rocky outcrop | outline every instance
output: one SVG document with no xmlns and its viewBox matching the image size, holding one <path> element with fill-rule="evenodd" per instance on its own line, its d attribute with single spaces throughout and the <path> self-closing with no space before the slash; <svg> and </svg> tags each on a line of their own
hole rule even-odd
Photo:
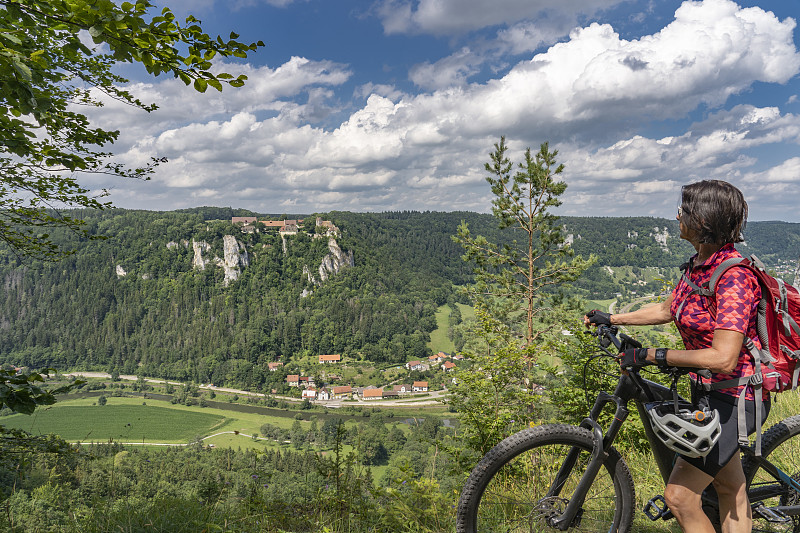
<svg viewBox="0 0 800 533">
<path fill-rule="evenodd" d="M 192 260 L 192 268 L 200 270 L 204 270 L 209 261 L 204 259 L 202 253 L 210 250 L 211 248 L 207 242 L 203 241 L 196 241 L 192 240 L 192 245 L 194 253 L 194 256 Z"/>
<path fill-rule="evenodd" d="M 312 275 L 308 266 L 304 265 L 303 270 L 303 275 L 306 276 L 309 282 L 315 285 L 319 284 L 314 276 Z"/>
<path fill-rule="evenodd" d="M 194 253 L 192 261 L 192 268 L 199 270 L 204 270 L 209 264 L 222 267 L 224 271 L 224 285 L 227 286 L 233 281 L 237 280 L 241 272 L 240 267 L 245 267 L 249 266 L 249 256 L 245 246 L 232 235 L 225 235 L 223 238 L 223 257 L 204 258 L 203 254 L 211 250 L 211 246 L 206 241 L 192 241 L 192 245 Z"/>
<path fill-rule="evenodd" d="M 668 227 L 664 227 L 662 231 L 659 227 L 655 227 L 654 232 L 650 234 L 664 251 L 668 253 L 669 249 L 667 243 L 669 235 Z"/>
<path fill-rule="evenodd" d="M 354 259 L 352 251 L 346 252 L 341 249 L 334 238 L 330 238 L 328 243 L 329 253 L 325 255 L 322 259 L 320 266 L 318 270 L 320 283 L 327 281 L 331 276 L 335 275 L 343 269 L 354 266 Z"/>
<path fill-rule="evenodd" d="M 249 258 L 246 250 L 243 244 L 238 241 L 233 235 L 225 235 L 223 238 L 223 259 L 215 258 L 216 263 L 224 269 L 224 285 L 228 286 L 230 282 L 237 280 L 240 274 L 240 266 L 244 267 L 249 266 Z"/>
</svg>

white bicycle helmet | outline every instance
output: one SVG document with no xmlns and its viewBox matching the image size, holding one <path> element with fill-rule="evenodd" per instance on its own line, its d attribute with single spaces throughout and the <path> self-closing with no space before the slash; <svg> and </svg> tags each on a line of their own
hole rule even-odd
<svg viewBox="0 0 800 533">
<path fill-rule="evenodd" d="M 705 457 L 720 438 L 721 432 L 718 410 L 697 410 L 688 402 L 679 402 L 677 413 L 673 401 L 646 403 L 646 411 L 651 419 L 655 435 L 670 449 L 687 457 L 694 458 Z"/>
</svg>

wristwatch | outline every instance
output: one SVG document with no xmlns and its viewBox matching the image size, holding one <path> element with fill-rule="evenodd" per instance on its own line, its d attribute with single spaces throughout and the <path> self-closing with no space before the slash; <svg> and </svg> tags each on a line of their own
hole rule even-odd
<svg viewBox="0 0 800 533">
<path fill-rule="evenodd" d="M 655 362 L 661 370 L 666 370 L 669 366 L 666 359 L 667 353 L 667 348 L 657 348 L 655 351 Z"/>
</svg>

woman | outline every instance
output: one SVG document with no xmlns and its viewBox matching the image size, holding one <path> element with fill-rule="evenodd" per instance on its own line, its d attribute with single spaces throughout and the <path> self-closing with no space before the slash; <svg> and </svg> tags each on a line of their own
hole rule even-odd
<svg viewBox="0 0 800 533">
<path fill-rule="evenodd" d="M 632 349 L 620 354 L 620 366 L 625 367 L 640 367 L 651 364 L 705 368 L 712 372 L 712 377 L 703 381 L 719 382 L 755 373 L 751 357 L 744 346 L 745 336 L 761 347 L 756 330 L 756 312 L 761 293 L 757 280 L 747 269 L 733 267 L 719 279 L 713 299 L 697 294 L 682 277 L 669 298 L 659 304 L 632 312 L 611 315 L 597 311 L 589 312 L 584 319 L 586 324 L 651 325 L 675 322 L 684 342 L 686 350 Z M 685 532 L 714 533 L 714 528 L 701 508 L 701 493 L 712 482 L 718 495 L 723 530 L 727 533 L 751 532 L 752 519 L 738 447 L 737 398 L 745 393 L 748 434 L 755 431 L 755 404 L 751 387 L 739 386 L 699 393 L 705 395 L 710 408 L 719 411 L 723 434 L 707 456 L 699 458 L 678 457 L 666 487 L 664 497 L 670 509 Z M 725 181 L 705 180 L 682 187 L 682 201 L 677 214 L 680 225 L 680 237 L 691 243 L 697 252 L 689 261 L 687 275 L 696 286 L 706 286 L 715 267 L 730 257 L 741 257 L 732 244 L 743 241 L 741 233 L 746 223 L 747 205 L 740 190 Z M 765 392 L 762 422 L 769 410 L 769 397 Z"/>
</svg>

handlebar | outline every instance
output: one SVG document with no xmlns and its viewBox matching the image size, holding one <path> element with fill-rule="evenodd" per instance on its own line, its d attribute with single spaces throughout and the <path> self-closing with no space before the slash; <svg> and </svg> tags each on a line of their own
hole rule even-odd
<svg viewBox="0 0 800 533">
<path fill-rule="evenodd" d="M 598 325 L 595 332 L 588 331 L 587 333 L 598 337 L 598 341 L 602 349 L 610 356 L 615 357 L 617 356 L 607 349 L 613 344 L 619 354 L 629 348 L 642 348 L 642 344 L 625 334 L 620 332 L 618 326 L 608 325 Z M 695 373 L 703 377 L 708 378 L 712 377 L 709 369 L 686 367 L 670 367 L 669 372 L 675 376 L 691 373 Z"/>
</svg>

